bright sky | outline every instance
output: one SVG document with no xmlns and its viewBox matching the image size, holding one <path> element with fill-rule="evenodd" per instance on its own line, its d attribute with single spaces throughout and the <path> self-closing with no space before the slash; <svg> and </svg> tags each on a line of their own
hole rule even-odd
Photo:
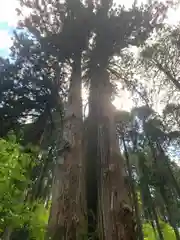
<svg viewBox="0 0 180 240">
<path fill-rule="evenodd" d="M 13 28 L 16 27 L 18 20 L 15 9 L 18 7 L 18 0 L 6 0 L 4 1 L 0 0 L 0 54 L 1 56 L 5 56 L 8 54 L 9 50 L 8 50 L 11 45 L 12 45 L 12 41 L 11 39 Z M 173 23 L 177 22 L 178 19 L 180 14 L 180 10 L 175 12 L 172 9 L 169 14 L 169 18 L 168 22 Z M 133 0 L 115 0 L 115 2 L 124 4 L 127 6 L 131 6 L 131 4 Z M 138 1 L 142 1 L 144 0 L 140 0 Z"/>
<path fill-rule="evenodd" d="M 18 6 L 18 0 L 0 0 L 0 56 L 6 57 L 9 53 L 9 48 L 11 47 L 12 43 L 11 36 L 12 38 L 13 29 L 17 26 L 18 18 L 18 17 L 15 10 Z M 117 108 L 124 109 L 130 109 L 133 104 L 131 97 L 130 99 L 130 94 L 126 93 L 124 93 L 121 98 L 116 98 L 114 102 Z M 169 17 L 168 22 L 172 24 L 176 23 L 180 18 L 180 9 L 175 12 L 174 10 L 170 10 L 169 13 Z M 123 4 L 122 3 L 127 6 L 127 7 L 132 5 L 130 4 L 134 1 L 132 0 L 113 0 L 119 3 Z M 144 0 L 140 0 L 138 1 L 142 1 Z"/>
</svg>

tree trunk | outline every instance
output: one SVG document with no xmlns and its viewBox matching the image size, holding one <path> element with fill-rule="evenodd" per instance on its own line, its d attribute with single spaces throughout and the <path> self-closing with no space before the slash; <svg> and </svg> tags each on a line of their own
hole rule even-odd
<svg viewBox="0 0 180 240">
<path fill-rule="evenodd" d="M 168 78 L 174 85 L 179 91 L 180 89 L 180 83 L 171 73 L 167 68 L 163 67 L 163 66 L 160 62 L 156 61 L 155 62 L 155 63 L 158 69 L 165 74 Z"/>
<path fill-rule="evenodd" d="M 122 136 L 122 140 L 124 148 L 125 155 L 126 159 L 126 163 L 128 171 L 130 186 L 133 202 L 134 207 L 135 211 L 137 226 L 137 230 L 138 238 L 139 240 L 143 240 L 144 238 L 143 232 L 141 219 L 139 206 L 137 193 L 135 187 L 135 185 L 132 173 L 132 167 L 130 163 L 128 151 L 125 140 L 124 136 Z"/>
<path fill-rule="evenodd" d="M 2 240 L 10 240 L 11 239 L 12 229 L 9 227 L 7 227 L 4 232 L 2 238 Z"/>
<path fill-rule="evenodd" d="M 139 155 L 140 173 L 140 185 L 141 185 L 140 189 L 142 197 L 144 204 L 146 204 L 148 206 L 149 210 L 148 209 L 151 220 L 151 223 L 153 223 L 152 220 L 154 219 L 155 221 L 157 230 L 159 237 L 160 240 L 164 240 L 164 238 L 161 227 L 159 221 L 158 215 L 156 210 L 154 201 L 151 195 L 150 189 L 149 186 L 147 176 L 148 178 L 147 166 L 145 166 L 145 160 L 143 154 Z M 146 192 L 146 197 L 145 197 L 144 193 L 145 194 Z M 154 230 L 154 227 L 153 228 Z"/>
<path fill-rule="evenodd" d="M 166 191 L 164 186 L 162 185 L 158 188 L 160 188 L 160 192 L 163 198 L 167 212 L 168 217 L 170 225 L 171 225 L 173 229 L 177 240 L 180 240 L 180 236 L 179 231 L 176 225 L 176 221 L 174 221 L 173 216 L 171 213 L 172 210 L 171 209 L 170 210 L 171 206 L 169 206 L 169 201 L 167 196 L 166 195 Z"/>
<path fill-rule="evenodd" d="M 83 160 L 82 137 L 82 111 L 81 88 L 81 57 L 79 56 L 74 59 L 72 73 L 72 77 L 70 86 L 70 90 L 68 104 L 66 111 L 65 123 L 64 138 L 66 138 L 66 150 L 63 156 L 63 162 L 56 163 L 55 176 L 52 193 L 52 204 L 51 211 L 49 219 L 48 234 L 48 239 L 59 240 L 78 240 L 83 239 L 83 234 L 85 234 L 86 223 L 85 219 L 84 182 L 84 164 Z"/>
<path fill-rule="evenodd" d="M 100 81 L 96 78 L 91 84 L 91 93 L 93 97 L 90 96 L 91 101 L 90 108 L 90 116 L 97 112 L 96 121 L 98 138 L 97 149 L 97 157 L 98 199 L 98 222 L 100 234 L 100 240 L 137 240 L 133 212 L 128 200 L 129 197 L 125 186 L 123 172 L 124 169 L 123 160 L 120 155 L 118 142 L 116 138 L 116 131 L 114 115 L 114 109 L 111 102 L 111 94 L 112 94 L 110 86 L 108 73 L 106 72 L 103 74 L 98 74 L 101 78 Z M 96 85 L 99 81 L 100 85 Z"/>
<path fill-rule="evenodd" d="M 171 168 L 169 159 L 168 158 L 165 154 L 163 149 L 160 143 L 157 140 L 156 144 L 160 154 L 160 156 L 164 163 L 167 170 L 168 176 L 169 176 L 169 180 L 172 184 L 172 185 L 175 189 L 177 193 L 179 198 L 180 198 L 180 188 L 177 182 L 177 181 L 174 176 L 173 172 Z"/>
</svg>

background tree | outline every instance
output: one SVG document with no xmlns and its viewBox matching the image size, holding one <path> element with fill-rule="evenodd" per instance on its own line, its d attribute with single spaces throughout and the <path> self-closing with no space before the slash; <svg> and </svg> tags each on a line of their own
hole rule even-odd
<svg viewBox="0 0 180 240">
<path fill-rule="evenodd" d="M 173 83 L 170 77 L 159 69 L 160 75 L 151 80 L 158 66 L 150 67 L 150 61 L 154 55 L 142 63 L 144 56 L 139 59 L 132 54 L 132 49 L 139 47 L 145 52 L 153 30 L 159 38 L 161 24 L 168 6 L 156 3 L 146 6 L 137 7 L 135 3 L 130 10 L 120 6 L 115 8 L 110 1 L 93 2 L 89 1 L 85 2 L 68 0 L 62 3 L 58 1 L 21 1 L 23 7 L 30 8 L 30 16 L 26 17 L 20 24 L 21 28 L 15 34 L 11 57 L 11 61 L 1 60 L 1 81 L 2 91 L 0 96 L 2 113 L 1 122 L 4 127 L 1 136 L 5 137 L 10 129 L 14 129 L 23 146 L 32 143 L 40 146 L 40 153 L 35 158 L 38 163 L 30 172 L 30 179 L 35 184 L 26 190 L 26 202 L 34 203 L 40 199 L 47 206 L 52 195 L 52 205 L 49 218 L 48 237 L 55 239 L 63 238 L 72 239 L 83 239 L 88 236 L 92 238 L 93 233 L 97 239 L 112 239 L 116 238 L 131 239 L 143 239 L 143 229 L 146 237 L 145 228 L 152 226 L 155 236 L 165 240 L 165 226 L 175 232 L 176 239 L 179 239 L 178 222 L 179 203 L 178 166 L 171 163 L 173 149 L 179 147 L 178 116 L 178 107 L 172 108 L 169 104 L 163 113 L 158 115 L 152 108 L 154 103 L 154 95 L 166 80 L 164 76 L 168 78 Z M 128 118 L 123 126 L 118 122 L 118 131 L 116 132 L 115 117 L 117 113 L 112 103 L 115 86 L 112 81 L 122 80 L 120 84 L 132 91 L 133 99 L 138 97 L 139 104 L 146 103 L 149 107 L 135 108 L 131 114 L 125 114 Z M 88 83 L 89 93 L 89 117 L 83 122 L 82 111 L 82 82 Z M 9 231 L 12 239 L 29 239 L 29 228 L 27 220 L 23 225 L 24 229 Z M 177 32 L 170 29 L 172 44 L 172 49 L 178 49 Z M 146 88 L 149 82 L 155 81 L 153 92 Z M 177 122 L 175 127 L 169 122 L 170 117 Z M 177 64 L 178 58 L 174 53 L 174 63 Z M 164 100 L 164 104 L 170 103 L 171 98 Z M 120 155 L 119 146 L 124 154 Z M 86 218 L 88 214 L 88 232 Z M 116 137 L 119 133 L 121 141 Z M 136 232 L 135 221 L 138 227 Z M 162 55 L 159 61 L 164 59 Z M 84 156 L 87 147 L 86 158 Z M 30 211 L 34 212 L 34 206 Z M 148 72 L 143 71 L 148 68 Z"/>
<path fill-rule="evenodd" d="M 178 229 L 177 231 L 178 225 L 174 225 L 173 222 L 178 223 L 178 220 L 173 219 L 176 214 L 171 215 L 172 211 L 178 212 L 178 193 L 179 191 L 177 181 L 173 172 L 171 163 L 167 155 L 167 145 L 171 145 L 171 141 L 175 141 L 170 137 L 171 133 L 165 131 L 165 129 L 162 130 L 163 123 L 153 110 L 146 107 L 141 107 L 133 110 L 131 115 L 127 113 L 117 114 L 118 131 L 123 137 L 124 144 L 126 145 L 133 164 L 131 168 L 135 170 L 134 176 L 138 184 L 137 187 L 141 193 L 144 212 L 139 215 L 152 224 L 153 229 L 157 229 L 160 239 L 164 239 L 159 218 L 166 222 L 168 221 L 173 228 L 177 239 L 179 236 Z M 161 148 L 161 152 L 160 154 L 159 148 Z M 173 194 L 170 198 L 169 194 Z M 156 225 L 153 224 L 155 220 Z"/>
</svg>

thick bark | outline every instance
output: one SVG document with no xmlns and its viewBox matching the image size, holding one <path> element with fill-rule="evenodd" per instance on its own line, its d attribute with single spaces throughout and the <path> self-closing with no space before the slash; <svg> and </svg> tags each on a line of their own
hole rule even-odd
<svg viewBox="0 0 180 240">
<path fill-rule="evenodd" d="M 96 78 L 94 82 L 92 80 L 91 87 L 92 101 L 90 107 L 90 116 L 97 112 L 97 119 L 96 119 L 98 139 L 97 148 L 97 164 L 98 172 L 97 170 L 98 193 L 98 220 L 100 236 L 99 238 L 105 240 L 118 240 L 116 239 L 130 240 L 137 239 L 135 228 L 134 216 L 128 200 L 128 195 L 124 180 L 123 170 L 124 170 L 123 160 L 120 155 L 118 143 L 116 136 L 116 131 L 113 107 L 111 101 L 111 92 L 108 73 L 99 74 L 103 80 Z M 100 85 L 97 85 L 98 81 Z"/>
<path fill-rule="evenodd" d="M 89 118 L 87 122 L 87 130 L 85 138 L 87 140 L 87 144 L 86 149 L 87 149 L 86 154 L 86 197 L 87 201 L 88 217 L 88 233 L 89 237 L 93 236 L 96 237 L 95 235 L 97 228 L 97 198 L 98 192 L 97 173 L 98 175 L 97 168 L 98 170 L 97 163 L 97 126 L 93 123 L 95 119 Z"/>
<path fill-rule="evenodd" d="M 55 177 L 52 195 L 52 204 L 51 211 L 49 219 L 48 232 L 48 238 L 55 240 L 78 240 L 83 239 L 83 233 L 84 235 L 86 221 L 85 220 L 84 186 L 84 165 L 83 160 L 82 137 L 82 118 L 81 83 L 81 59 L 79 55 L 74 61 L 70 89 L 69 98 L 66 117 L 65 122 L 65 137 L 67 141 L 69 146 L 64 154 L 64 163 L 57 163 L 55 171 Z"/>
</svg>

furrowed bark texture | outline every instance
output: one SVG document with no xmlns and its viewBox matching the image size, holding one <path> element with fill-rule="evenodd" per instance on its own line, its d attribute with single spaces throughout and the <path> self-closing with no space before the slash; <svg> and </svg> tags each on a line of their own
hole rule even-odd
<svg viewBox="0 0 180 240">
<path fill-rule="evenodd" d="M 97 113 L 97 129 L 98 135 L 97 158 L 97 164 L 98 172 L 97 170 L 98 186 L 98 216 L 99 240 L 133 240 L 137 239 L 135 228 L 134 215 L 129 202 L 128 192 L 125 185 L 124 180 L 124 176 L 123 172 L 124 168 L 122 157 L 120 155 L 119 149 L 118 142 L 116 138 L 116 129 L 114 119 L 114 112 L 113 107 L 111 101 L 111 90 L 110 86 L 108 73 L 103 74 L 98 75 L 104 77 L 103 81 L 99 81 L 101 84 L 97 86 L 98 79 L 96 79 L 95 84 L 91 86 L 91 95 L 92 93 L 91 102 L 95 101 L 98 105 L 92 104 L 92 108 L 90 108 L 90 114 Z M 97 109 L 92 109 L 95 105 Z"/>
<path fill-rule="evenodd" d="M 83 234 L 85 234 L 86 223 L 85 218 L 84 174 L 83 154 L 82 143 L 82 118 L 81 83 L 81 62 L 79 57 L 74 62 L 73 67 L 67 111 L 65 122 L 65 136 L 69 144 L 69 146 L 64 154 L 64 160 L 63 164 L 57 164 L 55 171 L 55 177 L 52 196 L 52 204 L 50 216 L 49 221 L 49 226 L 48 233 L 49 239 L 58 240 L 79 240 L 83 239 Z"/>
</svg>

